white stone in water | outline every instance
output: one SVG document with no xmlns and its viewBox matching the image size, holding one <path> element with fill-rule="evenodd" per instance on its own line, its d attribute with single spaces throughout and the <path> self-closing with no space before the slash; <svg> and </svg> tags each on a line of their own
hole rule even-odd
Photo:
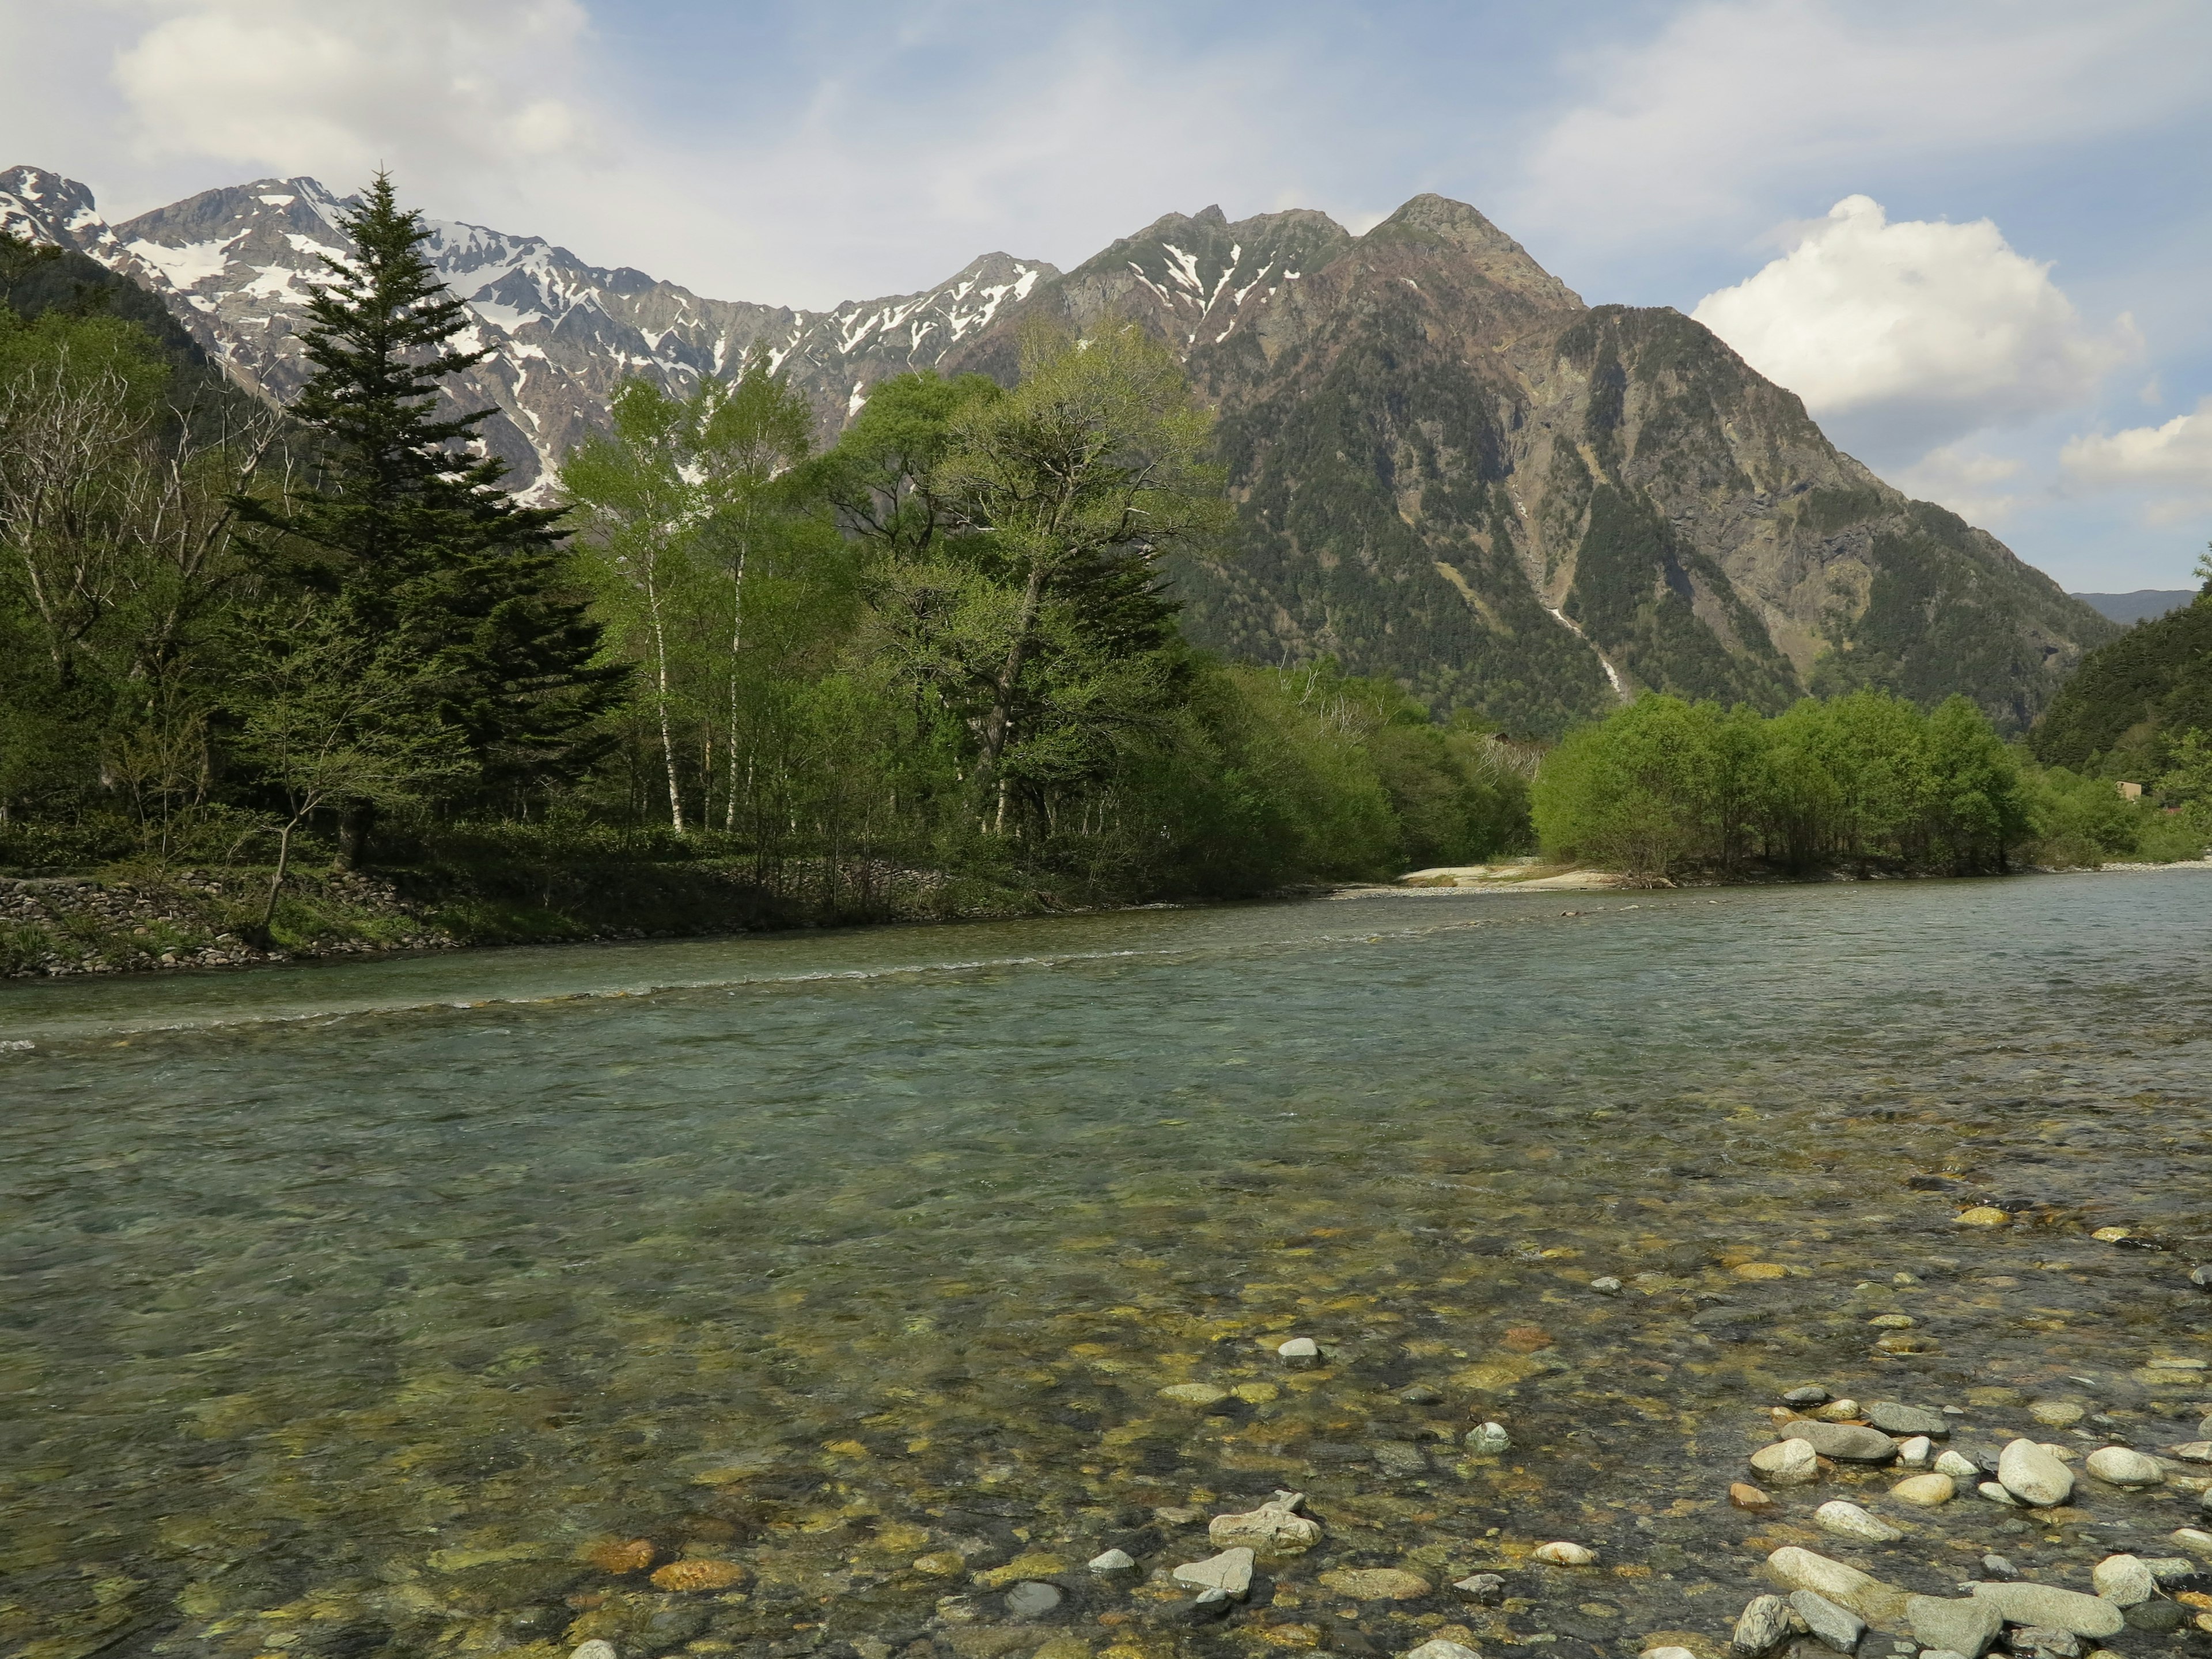
<svg viewBox="0 0 2212 1659">
<path fill-rule="evenodd" d="M 1956 1487 L 1951 1476 L 1937 1473 L 1928 1473 L 1906 1478 L 1891 1489 L 1890 1496 L 1896 1500 L 1924 1508 L 1937 1507 L 1950 1501 L 1955 1496 Z"/>
<path fill-rule="evenodd" d="M 1819 1419 L 1832 1422 L 1841 1422 L 1856 1419 L 1862 1415 L 1859 1402 L 1847 1397 L 1833 1401 L 1820 1407 L 1814 1415 Z"/>
<path fill-rule="evenodd" d="M 1899 1449 L 1899 1461 L 1906 1466 L 1917 1468 L 1926 1466 L 1933 1455 L 1933 1441 L 1924 1434 L 1910 1437 L 1901 1443 Z"/>
<path fill-rule="evenodd" d="M 1788 1597 L 1790 1607 L 1810 1633 L 1832 1650 L 1846 1655 L 1854 1653 L 1868 1626 L 1857 1614 L 1813 1590 L 1798 1589 Z"/>
<path fill-rule="evenodd" d="M 1982 1473 L 1978 1465 L 1960 1453 L 1947 1449 L 1936 1456 L 1933 1465 L 1934 1471 L 1952 1476 L 1955 1480 L 1979 1480 Z"/>
<path fill-rule="evenodd" d="M 1767 1485 L 1790 1485 L 1808 1484 L 1818 1478 L 1817 1455 L 1810 1442 L 1795 1437 L 1763 1448 L 1753 1453 L 1748 1460 L 1752 1468 Z"/>
<path fill-rule="evenodd" d="M 1434 1638 L 1410 1650 L 1405 1659 L 1483 1659 L 1479 1651 L 1459 1643 L 1443 1638 Z"/>
<path fill-rule="evenodd" d="M 1512 1443 L 1509 1431 L 1501 1425 L 1493 1421 L 1486 1421 L 1467 1433 L 1463 1444 L 1470 1453 L 1480 1455 L 1499 1455 L 1510 1449 Z"/>
<path fill-rule="evenodd" d="M 1229 1397 L 1228 1390 L 1217 1385 L 1201 1382 L 1187 1382 L 1162 1388 L 1157 1391 L 1159 1397 L 1186 1404 L 1203 1406 L 1214 1404 Z"/>
<path fill-rule="evenodd" d="M 1974 1596 L 1992 1602 L 2006 1622 L 2021 1626 L 2053 1627 L 2097 1639 L 2117 1634 L 2125 1625 L 2119 1606 L 2100 1597 L 2037 1583 L 2021 1582 L 2005 1583 L 1976 1583 L 1970 1587 Z"/>
<path fill-rule="evenodd" d="M 2016 1498 L 2032 1505 L 2050 1506 L 2063 1504 L 2073 1492 L 2073 1475 L 2049 1449 L 2023 1437 L 2010 1442 L 2001 1453 L 1997 1474 L 1999 1483 Z"/>
<path fill-rule="evenodd" d="M 1913 1636 L 1928 1648 L 1961 1653 L 1968 1659 L 1979 1659 L 2002 1631 L 2003 1620 L 1999 1609 L 1990 1603 L 1971 1597 L 1950 1598 L 1914 1595 L 1906 1600 L 1905 1616 Z"/>
<path fill-rule="evenodd" d="M 1062 1593 L 1056 1586 L 1040 1581 L 1024 1581 L 1014 1584 L 1004 1598 L 1004 1604 L 1009 1614 L 1018 1620 L 1041 1617 L 1058 1607 L 1064 1598 Z"/>
<path fill-rule="evenodd" d="M 1569 1541 L 1553 1541 L 1540 1546 L 1532 1552 L 1532 1559 L 1547 1564 L 1573 1566 L 1588 1565 L 1595 1560 L 1595 1553 L 1585 1547 Z"/>
<path fill-rule="evenodd" d="M 2212 1559 L 2212 1533 L 2199 1528 L 2185 1527 L 2175 1530 L 2169 1535 L 2173 1542 L 2208 1559 Z"/>
<path fill-rule="evenodd" d="M 1294 1553 L 1309 1548 L 1320 1540 L 1322 1530 L 1317 1522 L 1296 1512 L 1304 1501 L 1304 1493 L 1279 1490 L 1273 1498 L 1249 1511 L 1215 1516 L 1209 1524 L 1210 1541 L 1224 1547 L 1243 1546 L 1278 1553 Z"/>
<path fill-rule="evenodd" d="M 2195 1562 L 2186 1558 L 2144 1558 L 2143 1564 L 2152 1575 L 2154 1581 L 2161 1584 L 2177 1579 L 2194 1576 L 2199 1570 Z"/>
<path fill-rule="evenodd" d="M 1644 1650 L 1639 1656 L 1639 1659 L 1698 1659 L 1692 1650 L 1675 1646 L 1661 1646 Z"/>
<path fill-rule="evenodd" d="M 1276 1352 L 1282 1358 L 1295 1362 L 1316 1360 L 1319 1357 L 1319 1348 L 1311 1338 L 1298 1337 L 1288 1340 L 1279 1346 Z"/>
<path fill-rule="evenodd" d="M 1126 1552 L 1116 1547 L 1104 1552 L 1087 1562 L 1088 1570 L 1103 1574 L 1133 1571 L 1137 1565 L 1135 1559 Z"/>
<path fill-rule="evenodd" d="M 1869 1620 L 1888 1624 L 1901 1619 L 1906 1593 L 1861 1571 L 1799 1547 L 1785 1546 L 1768 1556 L 1765 1568 L 1771 1577 L 1790 1589 L 1810 1589 Z"/>
<path fill-rule="evenodd" d="M 1988 1500 L 2008 1506 L 2019 1506 L 2021 1501 L 1998 1481 L 1982 1481 L 1977 1487 L 1978 1493 Z"/>
<path fill-rule="evenodd" d="M 1737 1653 L 1755 1657 L 1770 1652 L 1789 1637 L 1791 1630 L 1791 1613 L 1789 1603 L 1781 1596 L 1762 1594 L 1747 1603 L 1733 1628 L 1730 1644 Z"/>
<path fill-rule="evenodd" d="M 570 1652 L 569 1659 L 617 1659 L 617 1651 L 610 1642 L 599 1638 L 592 1638 L 580 1644 Z"/>
<path fill-rule="evenodd" d="M 1609 1275 L 1597 1278 L 1590 1281 L 1589 1289 L 1600 1294 L 1610 1296 L 1620 1294 L 1623 1288 L 1622 1280 Z"/>
<path fill-rule="evenodd" d="M 2098 1596 L 2114 1601 L 2124 1608 L 2148 1601 L 2156 1593 L 2156 1581 L 2148 1565 L 2133 1554 L 2123 1553 L 2110 1556 L 2097 1563 L 2093 1570 L 2093 1586 Z"/>
<path fill-rule="evenodd" d="M 1902 1533 L 1856 1504 L 1839 1499 L 1823 1504 L 1814 1511 L 1814 1519 L 1825 1530 L 1867 1541 L 1888 1542 L 1902 1538 Z"/>
<path fill-rule="evenodd" d="M 2090 1454 L 2086 1467 L 2091 1474 L 2107 1483 L 2125 1487 L 2140 1487 L 2160 1484 L 2165 1479 L 2165 1470 L 2156 1459 L 2127 1447 L 2108 1446 Z"/>
<path fill-rule="evenodd" d="M 1206 1559 L 1178 1566 L 1171 1573 L 1174 1582 L 1202 1590 L 1217 1589 L 1230 1596 L 1241 1599 L 1249 1592 L 1255 1564 L 1255 1553 L 1249 1547 L 1231 1548 Z"/>
</svg>

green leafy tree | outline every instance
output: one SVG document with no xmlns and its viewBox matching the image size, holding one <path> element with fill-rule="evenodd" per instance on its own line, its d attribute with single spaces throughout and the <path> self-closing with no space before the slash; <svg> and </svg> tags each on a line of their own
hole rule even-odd
<svg viewBox="0 0 2212 1659">
<path fill-rule="evenodd" d="M 485 795 L 512 798 L 574 775 L 593 753 L 592 726 L 622 694 L 627 670 L 600 659 L 600 629 L 558 583 L 561 509 L 523 506 L 502 483 L 506 465 L 483 448 L 477 430 L 490 410 L 440 413 L 440 385 L 486 356 L 456 343 L 469 320 L 465 306 L 445 288 L 422 248 L 432 237 L 416 213 L 399 208 L 389 177 L 380 173 L 342 223 L 356 246 L 351 258 L 324 258 L 330 278 L 310 298 L 305 349 L 313 370 L 292 411 L 317 442 L 312 486 L 271 502 L 241 497 L 240 514 L 270 533 L 264 550 L 272 565 L 300 586 L 331 596 L 341 630 L 379 641 L 380 659 L 404 678 L 422 715 L 461 734 L 474 760 L 473 783 Z M 376 799 L 367 794 L 345 799 L 349 851 L 356 855 Z"/>
</svg>

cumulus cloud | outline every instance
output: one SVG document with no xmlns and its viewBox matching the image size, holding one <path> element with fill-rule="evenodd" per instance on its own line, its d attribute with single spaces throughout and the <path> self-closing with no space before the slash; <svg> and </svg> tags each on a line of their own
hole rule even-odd
<svg viewBox="0 0 2212 1659">
<path fill-rule="evenodd" d="M 2129 428 L 2110 434 L 2084 434 L 2069 440 L 2061 451 L 2061 463 L 2070 483 L 2088 489 L 2127 489 L 2145 494 L 2145 518 L 2152 524 L 2169 524 L 2212 512 L 2212 396 L 2208 396 L 2191 411 L 2158 426 Z"/>
<path fill-rule="evenodd" d="M 2087 401 L 2106 373 L 2141 349 L 2131 324 L 2124 317 L 2108 330 L 2091 329 L 2050 276 L 2050 265 L 2016 253 L 1992 222 L 1889 222 L 1877 202 L 1853 195 L 1803 229 L 1794 248 L 1738 285 L 1707 295 L 1692 313 L 1768 378 L 1797 392 L 1817 417 L 1844 417 L 1858 440 L 1878 452 L 1905 453 L 1992 426 L 2014 424 Z"/>
<path fill-rule="evenodd" d="M 158 0 L 144 9 L 157 21 L 116 58 L 113 73 L 146 151 L 195 153 L 248 167 L 329 174 L 333 181 L 354 181 L 381 163 L 412 167 L 526 164 L 575 151 L 588 129 L 581 110 L 556 89 L 574 78 L 587 18 L 578 0 Z"/>
<path fill-rule="evenodd" d="M 1913 498 L 1936 502 L 1978 525 L 1990 528 L 2002 524 L 2021 504 L 2016 488 L 2025 465 L 2018 459 L 1975 452 L 1954 445 L 1939 447 L 1892 476 L 1891 481 Z"/>
</svg>

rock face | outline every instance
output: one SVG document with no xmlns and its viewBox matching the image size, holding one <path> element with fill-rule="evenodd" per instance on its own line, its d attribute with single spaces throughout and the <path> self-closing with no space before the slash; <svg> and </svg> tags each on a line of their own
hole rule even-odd
<svg viewBox="0 0 2212 1659">
<path fill-rule="evenodd" d="M 2071 1494 L 2074 1484 L 2071 1474 L 2057 1456 L 2036 1443 L 2021 1437 L 2007 1444 L 2000 1456 L 1997 1475 L 1999 1484 L 2019 1500 L 2035 1506 L 2051 1506 L 2063 1503 Z"/>
<path fill-rule="evenodd" d="M 1335 656 L 1349 672 L 1400 678 L 1442 710 L 1462 707 L 1522 735 L 1550 735 L 1644 687 L 1779 708 L 1803 692 L 1882 685 L 1926 703 L 1963 691 L 2008 727 L 2025 725 L 2081 655 L 2120 630 L 1944 508 L 1910 500 L 1827 443 L 1796 396 L 1765 380 L 1702 325 L 1671 310 L 1588 306 L 1472 207 L 1423 195 L 1360 237 L 1304 209 L 1228 222 L 1218 209 L 1164 217 L 1064 275 L 1045 263 L 992 252 L 932 288 L 817 312 L 708 299 L 635 270 L 597 268 L 538 238 L 434 221 L 429 256 L 476 317 L 471 341 L 492 354 L 454 384 L 455 402 L 495 410 L 484 434 L 523 488 L 544 482 L 633 375 L 682 392 L 760 352 L 809 398 L 821 439 L 834 437 L 883 379 L 911 369 L 1015 374 L 1020 328 L 1036 319 L 1078 331 L 1128 318 L 1168 344 L 1216 409 L 1243 532 L 1238 557 L 1179 572 L 1188 626 L 1198 642 L 1267 663 Z M 212 191 L 110 228 L 83 186 L 33 167 L 0 173 L 0 222 L 78 250 L 148 289 L 240 380 L 283 401 L 301 384 L 303 308 L 324 255 L 343 252 L 342 198 L 314 179 L 269 179 Z"/>
<path fill-rule="evenodd" d="M 2094 1595 L 2031 1583 L 2018 1582 L 2004 1583 L 1975 1583 L 1972 1587 L 1972 1595 L 1992 1604 L 2008 1624 L 2050 1626 L 2099 1639 L 2116 1634 L 2125 1626 L 2123 1611 L 2116 1603 Z"/>
</svg>

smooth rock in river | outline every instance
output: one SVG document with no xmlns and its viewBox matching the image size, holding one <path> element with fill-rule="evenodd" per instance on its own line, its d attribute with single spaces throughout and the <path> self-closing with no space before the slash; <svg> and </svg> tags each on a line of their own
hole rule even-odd
<svg viewBox="0 0 2212 1659">
<path fill-rule="evenodd" d="M 2008 1444 L 2001 1453 L 1997 1474 L 1998 1482 L 2014 1497 L 2029 1504 L 2045 1507 L 2063 1504 L 2071 1494 L 2074 1483 L 2072 1474 L 2054 1454 L 2036 1443 L 2019 1437 Z"/>
<path fill-rule="evenodd" d="M 2156 1459 L 2127 1447 L 2106 1446 L 2089 1455 L 2086 1466 L 2089 1474 L 2109 1484 L 2126 1487 L 2141 1487 L 2160 1484 L 2165 1479 L 2165 1470 Z"/>
<path fill-rule="evenodd" d="M 1318 1577 L 1322 1587 L 1355 1601 L 1418 1600 L 1433 1594 L 1433 1584 L 1415 1574 L 1394 1568 L 1348 1568 L 1325 1571 Z"/>
<path fill-rule="evenodd" d="M 1174 1582 L 1200 1589 L 1219 1589 L 1226 1595 L 1241 1600 L 1249 1592 L 1255 1564 L 1255 1552 L 1247 1547 L 1226 1550 L 1212 1558 L 1176 1567 L 1171 1574 Z"/>
<path fill-rule="evenodd" d="M 2076 1401 L 2063 1399 L 2037 1400 L 2029 1406 L 2029 1413 L 2037 1422 L 2056 1427 L 2069 1427 L 2077 1423 L 2086 1415 L 2087 1407 Z"/>
<path fill-rule="evenodd" d="M 1978 1494 L 1988 1500 L 2007 1506 L 2018 1506 L 2021 1501 L 1998 1482 L 1993 1480 L 1980 1482 L 1977 1488 Z"/>
<path fill-rule="evenodd" d="M 1800 1589 L 1792 1593 L 1788 1599 L 1791 1608 L 1814 1637 L 1835 1651 L 1847 1655 L 1854 1653 L 1867 1628 L 1864 1621 L 1854 1613 L 1814 1591 Z"/>
<path fill-rule="evenodd" d="M 1747 1602 L 1734 1627 L 1730 1644 L 1736 1652 L 1755 1659 L 1780 1645 L 1791 1634 L 1791 1613 L 1790 1604 L 1779 1595 L 1762 1595 Z"/>
<path fill-rule="evenodd" d="M 1894 1435 L 1944 1437 L 1949 1434 L 1953 1425 L 1942 1413 L 1891 1401 L 1877 1401 L 1867 1409 L 1867 1419 L 1875 1427 Z"/>
<path fill-rule="evenodd" d="M 1858 1570 L 1798 1547 L 1787 1546 L 1775 1551 L 1766 1559 L 1768 1575 L 1788 1589 L 1809 1589 L 1854 1612 L 1872 1623 L 1893 1624 L 1901 1619 L 1907 1593 Z"/>
<path fill-rule="evenodd" d="M 1990 1553 L 1982 1557 L 1981 1566 L 1986 1578 L 1992 1581 L 2009 1581 L 2018 1577 L 2016 1569 L 2012 1562 L 2002 1556 Z"/>
<path fill-rule="evenodd" d="M 1620 1294 L 1623 1289 L 1622 1280 L 1612 1276 L 1603 1276 L 1590 1280 L 1589 1288 L 1598 1294 L 1613 1296 Z"/>
<path fill-rule="evenodd" d="M 2069 1631 L 2041 1626 L 2028 1626 L 2016 1629 L 2009 1641 L 2016 1655 L 2033 1655 L 2039 1659 L 2081 1659 L 2084 1645 L 2081 1639 Z"/>
<path fill-rule="evenodd" d="M 1754 1451 L 1748 1459 L 1752 1468 L 1769 1484 L 1781 1486 L 1808 1484 L 1819 1478 L 1815 1449 L 1809 1440 L 1794 1437 Z"/>
<path fill-rule="evenodd" d="M 1925 1468 L 1933 1457 L 1933 1441 L 1924 1434 L 1905 1438 L 1899 1446 L 1899 1462 L 1905 1466 L 1917 1468 Z"/>
<path fill-rule="evenodd" d="M 1304 1499 L 1303 1493 L 1279 1490 L 1274 1497 L 1249 1511 L 1215 1516 L 1209 1524 L 1209 1540 L 1223 1548 L 1241 1546 L 1277 1554 L 1296 1553 L 1310 1548 L 1322 1539 L 1322 1527 L 1310 1518 L 1295 1512 Z"/>
<path fill-rule="evenodd" d="M 1433 1638 L 1408 1651 L 1406 1659 L 1483 1659 L 1479 1651 L 1464 1644 L 1444 1638 Z"/>
<path fill-rule="evenodd" d="M 1478 1573 L 1454 1583 L 1451 1589 L 1464 1600 L 1480 1606 L 1496 1606 L 1503 1601 L 1506 1586 L 1503 1576 L 1494 1573 Z"/>
<path fill-rule="evenodd" d="M 1826 1389 L 1808 1385 L 1792 1389 L 1784 1392 L 1780 1397 L 1784 1403 L 1800 1407 L 1821 1405 L 1831 1397 Z"/>
<path fill-rule="evenodd" d="M 1510 1435 L 1504 1426 L 1493 1421 L 1486 1421 L 1467 1433 L 1463 1443 L 1470 1453 L 1479 1455 L 1498 1455 L 1510 1449 L 1512 1443 Z"/>
<path fill-rule="evenodd" d="M 2185 1527 L 2175 1530 L 2169 1535 L 2173 1542 L 2199 1556 L 2212 1560 L 2212 1533 L 2195 1528 Z"/>
<path fill-rule="evenodd" d="M 1063 1594 L 1056 1586 L 1040 1581 L 1024 1581 L 1014 1584 L 1004 1597 L 1004 1604 L 1010 1616 L 1018 1620 L 1031 1620 L 1041 1617 L 1058 1607 L 1063 1600 Z"/>
<path fill-rule="evenodd" d="M 1826 1530 L 1863 1541 L 1892 1542 L 1904 1536 L 1900 1531 L 1855 1504 L 1838 1499 L 1822 1504 L 1814 1513 L 1814 1522 Z"/>
<path fill-rule="evenodd" d="M 601 1638 L 592 1638 L 580 1644 L 571 1651 L 568 1659 L 617 1659 L 617 1650 L 610 1642 Z"/>
<path fill-rule="evenodd" d="M 2125 1626 L 2122 1610 L 2117 1604 L 2094 1595 L 2031 1583 L 2017 1582 L 2007 1583 L 1976 1583 L 1970 1587 L 1973 1596 L 1991 1602 L 2007 1622 L 2022 1626 L 2049 1626 L 2098 1639 L 2114 1635 Z"/>
<path fill-rule="evenodd" d="M 2000 1607 L 1974 1597 L 1954 1598 L 1912 1595 L 1905 1602 L 1905 1618 L 1913 1636 L 1923 1647 L 1942 1649 L 1966 1655 L 1966 1659 L 1978 1659 L 1997 1636 L 2004 1621 Z"/>
<path fill-rule="evenodd" d="M 1581 1545 L 1569 1541 L 1554 1541 L 1543 1544 L 1532 1552 L 1531 1559 L 1547 1564 L 1570 1566 L 1580 1566 L 1592 1565 L 1596 1559 L 1594 1552 Z"/>
<path fill-rule="evenodd" d="M 1861 1408 L 1857 1401 L 1846 1396 L 1832 1401 L 1810 1414 L 1818 1420 L 1834 1422 L 1856 1421 L 1861 1415 Z"/>
<path fill-rule="evenodd" d="M 2212 1463 L 2212 1438 L 2177 1443 L 2165 1449 L 2172 1455 L 2184 1461 L 2202 1463 Z"/>
<path fill-rule="evenodd" d="M 1276 1351 L 1279 1357 L 1295 1365 L 1310 1365 L 1318 1362 L 1320 1356 L 1319 1347 L 1311 1338 L 1297 1337 L 1280 1343 Z"/>
<path fill-rule="evenodd" d="M 1115 1548 L 1104 1552 L 1091 1559 L 1086 1565 L 1091 1571 L 1102 1574 L 1125 1572 L 1134 1570 L 1138 1564 L 1133 1557 L 1121 1549 Z"/>
<path fill-rule="evenodd" d="M 2199 1570 L 2196 1563 L 2185 1558 L 2169 1557 L 2166 1558 L 2143 1558 L 2143 1565 L 2150 1572 L 2154 1581 L 2161 1585 L 2173 1580 L 2194 1576 Z"/>
<path fill-rule="evenodd" d="M 1158 1397 L 1185 1404 L 1201 1406 L 1212 1405 L 1229 1398 L 1229 1390 L 1213 1384 L 1200 1382 L 1187 1382 L 1162 1388 L 1157 1391 Z"/>
<path fill-rule="evenodd" d="M 1882 1463 L 1895 1458 L 1897 1445 L 1887 1435 L 1870 1427 L 1803 1419 L 1789 1424 L 1783 1431 L 1789 1437 L 1808 1440 L 1818 1455 L 1842 1461 Z"/>
<path fill-rule="evenodd" d="M 2133 1629 L 2155 1634 L 2172 1634 L 2181 1629 L 2189 1620 L 2188 1613 L 2181 1605 L 2173 1601 L 2160 1599 L 2143 1601 L 2123 1609 L 2125 1625 Z M 2201 1627 L 2212 1631 L 2212 1619 Z"/>
<path fill-rule="evenodd" d="M 1934 1470 L 1958 1480 L 1978 1480 L 1984 1472 L 1976 1462 L 1956 1450 L 1947 1449 L 1936 1455 L 1933 1463 Z"/>
<path fill-rule="evenodd" d="M 1948 1502 L 1956 1495 L 1956 1486 L 1951 1476 L 1943 1474 L 1929 1473 L 1911 1476 L 1899 1482 L 1889 1491 L 1891 1498 L 1918 1507 L 1933 1508 Z"/>
<path fill-rule="evenodd" d="M 1774 1500 L 1760 1488 L 1743 1482 L 1735 1482 L 1729 1485 L 1729 1495 L 1731 1506 L 1753 1513 L 1770 1513 L 1776 1506 Z"/>
<path fill-rule="evenodd" d="M 2107 1557 L 2094 1565 L 2092 1575 L 2094 1594 L 2124 1608 L 2150 1599 L 2156 1592 L 2156 1581 L 2148 1566 L 2140 1559 L 2127 1553 Z"/>
<path fill-rule="evenodd" d="M 1676 1646 L 1661 1646 L 1644 1650 L 1639 1656 L 1639 1659 L 1698 1659 L 1698 1656 L 1690 1650 Z"/>
</svg>

